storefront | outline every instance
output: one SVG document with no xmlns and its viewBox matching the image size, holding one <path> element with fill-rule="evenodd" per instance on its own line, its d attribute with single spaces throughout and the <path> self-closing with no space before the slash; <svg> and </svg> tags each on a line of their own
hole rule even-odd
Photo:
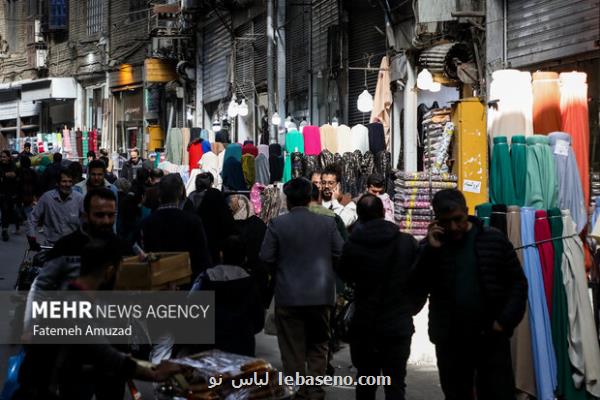
<svg viewBox="0 0 600 400">
<path fill-rule="evenodd" d="M 112 149 L 122 153 L 127 153 L 129 149 L 138 148 L 141 152 L 145 151 L 144 136 L 144 122 L 143 118 L 144 114 L 143 77 L 143 67 L 122 64 L 118 70 L 109 74 L 109 84 L 113 99 L 113 123 L 112 136 L 109 142 Z"/>
</svg>

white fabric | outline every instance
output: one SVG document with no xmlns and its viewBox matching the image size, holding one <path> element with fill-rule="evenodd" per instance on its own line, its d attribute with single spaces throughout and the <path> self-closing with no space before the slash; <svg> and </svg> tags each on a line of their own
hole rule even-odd
<svg viewBox="0 0 600 400">
<path fill-rule="evenodd" d="M 197 176 L 198 175 L 202 172 L 204 172 L 199 169 L 193 169 L 190 173 L 190 177 L 187 182 L 186 185 L 186 197 L 189 197 L 192 192 L 196 190 L 195 180 Z"/>
<path fill-rule="evenodd" d="M 563 239 L 564 249 L 562 268 L 563 278 L 567 299 L 569 322 L 569 358 L 573 367 L 573 377 L 576 388 L 585 385 L 586 390 L 595 397 L 600 397 L 600 348 L 594 324 L 594 317 L 588 291 L 588 284 L 585 269 L 583 244 L 576 234 L 576 228 L 568 210 L 562 210 L 563 227 L 563 237 L 574 236 Z"/>
<path fill-rule="evenodd" d="M 346 125 L 339 125 L 336 132 L 337 136 L 338 148 L 338 153 L 343 155 L 346 152 L 352 152 L 354 151 L 352 143 L 351 133 L 351 129 Z"/>
<path fill-rule="evenodd" d="M 214 186 L 219 186 L 220 180 L 219 160 L 217 155 L 211 151 L 211 152 L 204 153 L 199 163 L 199 166 L 202 171 L 212 173 L 214 180 Z"/>
<path fill-rule="evenodd" d="M 361 124 L 353 126 L 350 133 L 351 137 L 351 145 L 353 150 L 360 150 L 363 154 L 369 150 L 369 145 L 368 128 Z"/>
</svg>

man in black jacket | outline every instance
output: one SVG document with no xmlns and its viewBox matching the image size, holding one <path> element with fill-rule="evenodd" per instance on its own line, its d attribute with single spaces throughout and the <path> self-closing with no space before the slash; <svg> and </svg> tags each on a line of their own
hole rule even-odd
<svg viewBox="0 0 600 400">
<path fill-rule="evenodd" d="M 352 360 L 357 369 L 357 379 L 362 376 L 378 376 L 382 373 L 391 378 L 391 384 L 384 387 L 387 400 L 401 400 L 405 398 L 405 387 L 406 365 L 410 352 L 411 337 L 414 332 L 412 317 L 418 309 L 414 295 L 409 289 L 407 283 L 410 272 L 418 253 L 417 243 L 413 237 L 399 231 L 396 225 L 384 219 L 385 214 L 382 201 L 376 195 L 366 194 L 358 201 L 357 208 L 359 223 L 350 236 L 349 241 L 345 244 L 337 273 L 347 282 L 355 285 L 355 311 L 350 328 L 350 348 Z M 356 386 L 356 400 L 375 399 L 377 386 Z"/>
<path fill-rule="evenodd" d="M 431 341 L 435 344 L 441 384 L 447 400 L 473 400 L 475 391 L 478 399 L 495 400 L 506 400 L 515 399 L 515 388 L 511 358 L 510 338 L 514 329 L 522 319 L 526 306 L 528 285 L 513 247 L 504 234 L 496 229 L 485 227 L 478 218 L 468 216 L 468 210 L 464 196 L 458 190 L 443 190 L 436 194 L 432 202 L 436 218 L 429 228 L 427 238 L 422 245 L 422 250 L 415 274 L 420 286 L 429 296 L 429 333 Z"/>
</svg>

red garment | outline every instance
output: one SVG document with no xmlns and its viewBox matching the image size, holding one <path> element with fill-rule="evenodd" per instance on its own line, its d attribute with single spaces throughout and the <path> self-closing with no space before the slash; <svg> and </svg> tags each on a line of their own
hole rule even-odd
<svg viewBox="0 0 600 400">
<path fill-rule="evenodd" d="M 188 149 L 189 155 L 189 168 L 190 172 L 194 169 L 198 169 L 198 164 L 203 155 L 202 144 L 202 142 L 195 142 L 197 143 L 190 144 Z"/>
<path fill-rule="evenodd" d="M 244 144 L 242 148 L 242 155 L 249 154 L 253 155 L 255 157 L 259 156 L 258 155 L 258 149 L 254 144 L 248 143 L 249 144 Z"/>
<path fill-rule="evenodd" d="M 552 315 L 552 299 L 554 270 L 554 249 L 551 240 L 537 245 L 541 263 L 546 299 L 549 315 Z M 549 223 L 547 217 L 547 212 L 543 210 L 536 210 L 536 219 L 534 227 L 534 238 L 536 242 L 548 240 L 552 238 Z"/>
<path fill-rule="evenodd" d="M 88 132 L 88 151 L 93 151 L 95 154 L 97 151 L 97 129 L 94 129 Z"/>
</svg>

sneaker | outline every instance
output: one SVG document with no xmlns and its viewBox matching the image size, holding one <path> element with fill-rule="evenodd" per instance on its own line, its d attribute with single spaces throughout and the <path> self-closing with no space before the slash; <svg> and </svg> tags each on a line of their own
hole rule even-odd
<svg viewBox="0 0 600 400">
<path fill-rule="evenodd" d="M 2 233 L 2 240 L 5 242 L 9 240 L 9 235 L 7 230 L 3 230 Z"/>
</svg>

